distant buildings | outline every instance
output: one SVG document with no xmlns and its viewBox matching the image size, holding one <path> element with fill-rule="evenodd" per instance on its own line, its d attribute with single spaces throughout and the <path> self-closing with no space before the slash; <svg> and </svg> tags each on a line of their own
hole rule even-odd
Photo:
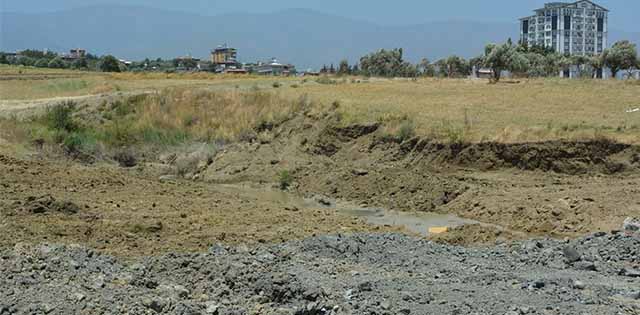
<svg viewBox="0 0 640 315">
<path fill-rule="evenodd" d="M 215 72 L 225 72 L 232 69 L 237 69 L 241 67 L 237 60 L 237 49 L 229 47 L 227 44 L 224 44 L 215 49 L 211 53 L 211 62 Z"/>
<path fill-rule="evenodd" d="M 531 46 L 538 45 L 552 48 L 557 52 L 570 55 L 596 55 L 602 53 L 607 46 L 608 34 L 608 9 L 587 0 L 582 0 L 570 3 L 560 2 L 554 2 L 548 3 L 542 8 L 536 10 L 534 15 L 526 17 L 520 19 L 521 31 L 521 42 Z"/>
<path fill-rule="evenodd" d="M 283 64 L 278 62 L 276 58 L 272 58 L 271 62 L 264 63 L 260 62 L 260 63 L 253 65 L 247 67 L 248 72 L 257 74 L 262 75 L 283 75 L 287 76 L 290 75 L 295 74 L 296 70 L 294 65 L 288 64 Z"/>
<path fill-rule="evenodd" d="M 238 49 L 230 47 L 226 44 L 223 45 L 219 46 L 211 52 L 211 65 L 210 70 L 219 73 L 234 73 L 238 74 L 249 73 L 264 75 L 290 75 L 295 74 L 295 65 L 279 63 L 275 58 L 272 58 L 270 62 L 263 62 L 243 64 L 238 61 Z"/>
<path fill-rule="evenodd" d="M 87 54 L 87 52 L 85 49 L 75 48 L 74 49 L 70 49 L 69 53 L 67 54 L 62 55 L 62 59 L 69 61 L 73 61 L 79 59 L 85 58 Z"/>
</svg>

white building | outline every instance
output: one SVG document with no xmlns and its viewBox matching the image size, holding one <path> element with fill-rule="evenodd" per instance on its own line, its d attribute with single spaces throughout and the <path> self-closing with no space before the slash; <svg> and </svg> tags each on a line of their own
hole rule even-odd
<svg viewBox="0 0 640 315">
<path fill-rule="evenodd" d="M 572 3 L 558 2 L 547 3 L 544 7 L 536 10 L 534 15 L 520 19 L 521 26 L 520 37 L 522 43 L 526 43 L 530 46 L 538 45 L 552 48 L 557 52 L 569 55 L 596 55 L 602 53 L 608 44 L 608 9 L 587 0 L 581 0 Z"/>
</svg>

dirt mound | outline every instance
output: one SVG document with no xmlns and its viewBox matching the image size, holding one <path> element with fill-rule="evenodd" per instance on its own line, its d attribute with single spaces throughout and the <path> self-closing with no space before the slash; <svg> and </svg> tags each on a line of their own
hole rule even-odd
<svg viewBox="0 0 640 315">
<path fill-rule="evenodd" d="M 451 164 L 466 167 L 473 167 L 488 170 L 513 167 L 524 170 L 533 170 L 550 171 L 566 174 L 582 174 L 591 172 L 609 174 L 621 172 L 638 165 L 634 158 L 639 150 L 637 147 L 605 140 L 597 140 L 580 142 L 554 141 L 535 143 L 526 143 L 510 144 L 500 143 L 446 144 L 432 141 L 428 139 L 414 139 L 401 144 L 398 148 L 401 154 L 408 157 L 425 163 L 440 164 Z"/>
<path fill-rule="evenodd" d="M 59 201 L 50 195 L 43 195 L 45 196 L 36 197 L 32 196 L 27 198 L 23 205 L 19 206 L 18 207 L 25 211 L 27 211 L 34 214 L 38 214 L 56 212 L 66 214 L 76 214 L 80 211 L 80 207 L 74 203 L 70 201 Z"/>
<path fill-rule="evenodd" d="M 348 142 L 373 133 L 379 129 L 380 125 L 379 123 L 370 123 L 366 124 L 355 124 L 347 126 L 337 126 L 329 125 L 320 132 L 314 142 L 310 151 L 315 154 L 328 156 L 331 157 L 341 148 L 342 143 Z"/>
</svg>

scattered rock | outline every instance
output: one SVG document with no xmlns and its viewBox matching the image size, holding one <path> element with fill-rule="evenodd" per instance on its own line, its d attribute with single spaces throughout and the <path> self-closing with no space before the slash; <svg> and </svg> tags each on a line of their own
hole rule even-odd
<svg viewBox="0 0 640 315">
<path fill-rule="evenodd" d="M 562 251 L 565 257 L 569 263 L 573 263 L 581 260 L 581 254 L 573 247 L 569 246 L 565 246 Z"/>
<path fill-rule="evenodd" d="M 639 220 L 635 218 L 629 217 L 624 220 L 623 225 L 623 229 L 624 231 L 634 233 L 640 231 L 640 220 Z"/>
<path fill-rule="evenodd" d="M 352 173 L 357 176 L 365 176 L 369 174 L 370 173 L 366 170 L 362 169 L 355 169 L 351 171 L 353 172 Z"/>
<path fill-rule="evenodd" d="M 586 288 L 586 284 L 584 282 L 577 280 L 573 282 L 573 288 L 580 290 L 584 290 Z"/>
</svg>

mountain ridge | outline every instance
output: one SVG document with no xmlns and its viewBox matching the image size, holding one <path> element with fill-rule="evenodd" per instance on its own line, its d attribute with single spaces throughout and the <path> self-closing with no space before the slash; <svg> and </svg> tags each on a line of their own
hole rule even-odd
<svg viewBox="0 0 640 315">
<path fill-rule="evenodd" d="M 187 12 L 128 5 L 94 5 L 68 10 L 36 14 L 28 14 L 12 12 L 0 12 L 2 23 L 0 50 L 9 51 L 31 48 L 65 51 L 73 47 L 83 47 L 95 54 L 113 54 L 125 59 L 168 58 L 189 54 L 206 59 L 210 50 L 220 44 L 227 43 L 238 48 L 240 61 L 249 62 L 277 57 L 280 61 L 294 63 L 301 68 L 318 68 L 324 64 L 336 63 L 345 58 L 353 62 L 363 55 L 377 49 L 403 47 L 408 60 L 415 62 L 423 58 L 436 59 L 455 54 L 468 58 L 482 53 L 484 45 L 490 42 L 502 42 L 511 37 L 516 42 L 518 35 L 518 26 L 516 20 L 512 23 L 463 20 L 443 20 L 391 26 L 329 14 L 309 9 L 295 8 L 266 13 L 228 13 L 210 16 Z M 640 33 L 612 31 L 610 42 L 626 36 L 636 43 L 640 42 Z"/>
</svg>

